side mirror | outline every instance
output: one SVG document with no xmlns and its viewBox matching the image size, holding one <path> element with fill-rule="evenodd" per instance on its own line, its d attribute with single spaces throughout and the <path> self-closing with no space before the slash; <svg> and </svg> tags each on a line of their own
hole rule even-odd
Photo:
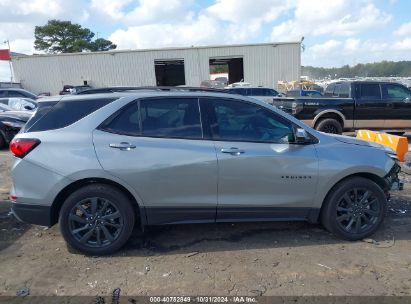
<svg viewBox="0 0 411 304">
<path fill-rule="evenodd" d="M 311 141 L 310 137 L 306 131 L 306 130 L 301 128 L 297 128 L 295 133 L 295 137 L 296 143 L 307 143 Z"/>
<path fill-rule="evenodd" d="M 33 107 L 27 105 L 23 107 L 25 108 L 23 109 L 28 110 L 33 110 Z"/>
<path fill-rule="evenodd" d="M 407 97 L 402 100 L 406 103 L 410 103 L 411 101 L 410 97 Z"/>
</svg>

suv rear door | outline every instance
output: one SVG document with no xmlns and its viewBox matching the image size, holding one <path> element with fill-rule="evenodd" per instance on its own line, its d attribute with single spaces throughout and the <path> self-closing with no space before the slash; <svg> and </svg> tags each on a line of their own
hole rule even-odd
<svg viewBox="0 0 411 304">
<path fill-rule="evenodd" d="M 250 219 L 266 220 L 292 217 L 296 219 L 306 219 L 313 203 L 318 177 L 318 161 L 314 145 L 310 144 L 301 145 L 293 143 L 294 137 L 294 126 L 278 114 L 256 104 L 236 99 L 210 98 L 201 99 L 201 108 L 210 129 L 205 131 L 214 140 L 217 154 L 219 171 L 217 221 L 241 220 Z"/>
<path fill-rule="evenodd" d="M 176 223 L 189 221 L 202 222 L 210 222 L 215 221 L 217 198 L 217 160 L 213 142 L 204 140 L 201 123 L 198 98 L 188 97 L 162 97 L 160 98 L 147 98 L 133 102 L 105 121 L 93 134 L 93 139 L 98 159 L 104 169 L 132 186 L 139 195 L 145 208 L 148 224 L 155 224 Z"/>
</svg>

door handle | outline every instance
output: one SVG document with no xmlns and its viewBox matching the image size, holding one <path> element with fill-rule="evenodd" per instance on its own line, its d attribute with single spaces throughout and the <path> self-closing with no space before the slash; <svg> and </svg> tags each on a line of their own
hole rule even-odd
<svg viewBox="0 0 411 304">
<path fill-rule="evenodd" d="M 119 149 L 124 151 L 128 151 L 132 149 L 135 149 L 136 147 L 136 146 L 131 144 L 127 142 L 122 142 L 118 144 L 109 144 L 109 147 L 112 148 Z"/>
<path fill-rule="evenodd" d="M 221 153 L 225 153 L 235 156 L 237 156 L 241 154 L 245 153 L 245 151 L 235 147 L 230 147 L 232 148 L 223 148 L 219 151 L 221 151 Z"/>
</svg>

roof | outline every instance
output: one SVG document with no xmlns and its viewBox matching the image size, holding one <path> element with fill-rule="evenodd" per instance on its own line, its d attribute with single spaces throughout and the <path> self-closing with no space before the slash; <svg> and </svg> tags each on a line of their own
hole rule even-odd
<svg viewBox="0 0 411 304">
<path fill-rule="evenodd" d="M 237 95 L 226 93 L 202 91 L 159 91 L 149 90 L 145 91 L 141 90 L 139 91 L 120 92 L 110 93 L 104 93 L 85 95 L 61 95 L 41 98 L 37 100 L 38 103 L 47 102 L 57 102 L 61 100 L 67 101 L 74 100 L 87 100 L 107 98 L 111 98 L 118 99 L 124 97 L 144 98 L 155 97 L 181 97 L 181 96 L 198 98 L 199 97 L 210 97 L 231 98 L 229 99 L 238 98 L 251 100 L 255 103 L 260 103 L 258 100 L 249 98 L 245 96 Z"/>
<path fill-rule="evenodd" d="M 294 41 L 290 42 L 276 42 L 268 43 L 246 44 L 222 45 L 200 46 L 175 47 L 158 48 L 156 49 L 152 48 L 146 49 L 136 49 L 116 50 L 93 52 L 83 52 L 71 53 L 49 54 L 38 54 L 19 56 L 14 56 L 13 59 L 25 58 L 40 57 L 68 56 L 79 55 L 109 54 L 123 53 L 146 52 L 174 50 L 181 50 L 202 49 L 219 48 L 242 47 L 248 47 L 269 46 L 273 46 L 293 44 L 301 44 L 301 41 Z"/>
</svg>

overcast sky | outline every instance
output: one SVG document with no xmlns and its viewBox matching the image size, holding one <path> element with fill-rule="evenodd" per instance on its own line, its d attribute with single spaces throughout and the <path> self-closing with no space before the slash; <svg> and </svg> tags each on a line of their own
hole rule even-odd
<svg viewBox="0 0 411 304">
<path fill-rule="evenodd" d="M 9 38 L 12 51 L 28 54 L 35 52 L 33 46 L 35 25 L 43 25 L 50 19 L 69 20 L 89 28 L 99 36 L 110 40 L 117 44 L 119 49 L 158 48 L 168 46 L 179 46 L 298 41 L 304 36 L 305 51 L 302 55 L 302 64 L 327 67 L 385 60 L 411 60 L 411 0 L 405 0 L 196 0 L 16 0 L 0 0 L 0 48 L 7 47 L 1 42 Z M 0 62 L 0 80 L 9 80 L 8 62 Z"/>
</svg>

